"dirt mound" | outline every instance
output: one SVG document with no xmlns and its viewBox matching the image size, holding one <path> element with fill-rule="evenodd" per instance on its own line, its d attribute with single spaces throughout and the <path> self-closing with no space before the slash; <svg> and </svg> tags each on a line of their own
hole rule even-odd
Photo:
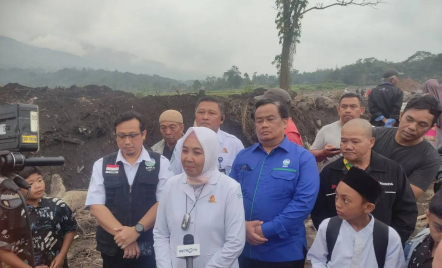
<svg viewBox="0 0 442 268">
<path fill-rule="evenodd" d="M 160 114 L 166 109 L 175 109 L 182 112 L 186 128 L 193 125 L 195 104 L 199 97 L 197 94 L 174 95 L 168 96 L 150 96 L 139 98 L 130 93 L 115 91 L 107 87 L 94 85 L 83 87 L 73 86 L 69 88 L 58 87 L 54 89 L 46 88 L 30 88 L 15 84 L 9 84 L 0 89 L 1 98 L 0 102 L 1 106 L 14 103 L 32 103 L 38 105 L 40 110 L 40 123 L 41 149 L 38 155 L 47 156 L 65 156 L 65 166 L 45 168 L 49 174 L 60 174 L 63 179 L 67 190 L 88 188 L 92 166 L 95 161 L 105 155 L 117 150 L 113 129 L 113 122 L 118 115 L 127 110 L 133 109 L 144 115 L 147 132 L 145 146 L 149 147 L 161 139 L 158 120 Z M 250 116 L 253 109 L 254 101 L 253 97 L 261 92 L 256 92 L 232 96 L 224 99 L 226 107 L 226 120 L 221 129 L 238 137 L 247 146 L 251 144 L 254 131 L 254 125 Z M 295 106 L 291 111 L 291 115 L 301 133 L 306 144 L 312 144 L 318 128 L 335 120 L 337 116 L 334 109 L 317 110 L 315 106 L 308 110 L 302 112 Z"/>
<path fill-rule="evenodd" d="M 421 88 L 421 84 L 415 81 L 410 78 L 402 78 L 404 79 L 400 79 L 398 85 L 397 83 L 397 87 L 401 89 L 402 91 L 413 92 L 418 90 Z"/>
</svg>

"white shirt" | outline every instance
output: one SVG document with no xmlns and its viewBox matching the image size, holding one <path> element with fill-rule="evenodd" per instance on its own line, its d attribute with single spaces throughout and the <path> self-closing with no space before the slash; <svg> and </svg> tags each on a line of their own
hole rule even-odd
<svg viewBox="0 0 442 268">
<path fill-rule="evenodd" d="M 340 148 L 342 124 L 339 120 L 335 122 L 327 125 L 326 125 L 319 130 L 315 138 L 315 140 L 310 149 L 313 150 L 321 150 L 328 144 L 332 145 L 336 148 Z M 331 157 L 326 158 L 323 162 L 324 166 L 336 160 L 343 155 L 339 154 L 338 155 Z"/>
<path fill-rule="evenodd" d="M 187 234 L 192 234 L 196 244 L 200 244 L 201 255 L 194 259 L 194 268 L 212 268 L 216 267 L 223 268 L 230 267 L 239 268 L 237 259 L 243 250 L 245 242 L 245 218 L 241 186 L 234 180 L 216 170 L 202 190 L 196 190 L 187 183 L 186 173 L 174 176 L 167 181 L 162 198 L 159 203 L 155 226 L 153 231 L 157 268 L 179 268 L 186 267 L 186 261 L 176 257 L 177 246 L 183 244 L 183 237 Z M 188 214 L 197 200 L 198 200 L 191 213 L 190 222 L 187 230 L 182 230 L 181 225 L 183 218 L 186 213 L 186 201 Z"/>
<path fill-rule="evenodd" d="M 104 180 L 102 172 L 103 158 L 101 158 L 94 163 L 92 174 L 88 191 L 87 195 L 86 204 L 88 206 L 96 204 L 105 204 L 105 193 Z M 140 163 L 144 160 L 146 162 L 152 162 L 148 152 L 147 152 L 143 146 L 142 152 L 136 162 L 132 165 L 127 162 L 119 149 L 115 164 L 119 162 L 123 162 L 124 168 L 129 185 L 132 185 Z M 174 175 L 171 171 L 169 160 L 163 156 L 161 156 L 160 161 L 160 169 L 158 177 L 159 181 L 157 185 L 156 196 L 157 201 L 160 200 L 161 194 L 167 179 Z"/>
<path fill-rule="evenodd" d="M 217 135 L 218 139 L 220 143 L 220 149 L 217 167 L 219 170 L 224 169 L 226 175 L 229 175 L 232 167 L 233 162 L 237 155 L 244 147 L 241 141 L 236 137 L 221 130 L 218 130 Z M 173 173 L 176 175 L 180 174 L 184 172 L 181 162 L 181 154 L 184 141 L 182 137 L 177 143 L 174 150 L 171 160 L 171 165 Z"/>
<path fill-rule="evenodd" d="M 378 268 L 373 245 L 373 237 L 374 217 L 372 217 L 370 223 L 360 231 L 356 232 L 347 221 L 343 220 L 335 246 L 329 263 L 327 263 L 327 256 L 328 254 L 326 238 L 326 231 L 330 218 L 324 220 L 320 225 L 315 239 L 307 255 L 307 259 L 311 260 L 312 268 Z M 387 252 L 384 267 L 393 268 L 406 268 L 405 259 L 400 238 L 397 232 L 393 228 L 389 227 L 389 232 Z"/>
</svg>

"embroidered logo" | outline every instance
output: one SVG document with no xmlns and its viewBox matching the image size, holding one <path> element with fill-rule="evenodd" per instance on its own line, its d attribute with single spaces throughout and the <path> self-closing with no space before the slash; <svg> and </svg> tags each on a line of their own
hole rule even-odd
<svg viewBox="0 0 442 268">
<path fill-rule="evenodd" d="M 105 173 L 110 174 L 118 174 L 119 172 L 119 165 L 108 165 L 110 164 L 106 165 L 106 168 Z"/>
<path fill-rule="evenodd" d="M 290 160 L 289 159 L 285 159 L 283 162 L 283 168 L 287 168 L 290 163 Z"/>
<path fill-rule="evenodd" d="M 333 185 L 332 184 L 331 189 L 336 189 L 337 187 L 337 185 Z"/>
<path fill-rule="evenodd" d="M 146 171 L 150 172 L 154 170 L 155 170 L 155 166 L 156 162 L 155 159 L 152 158 L 150 161 L 145 161 Z"/>
<path fill-rule="evenodd" d="M 222 150 L 222 153 L 228 153 L 227 148 L 224 147 Z"/>
<path fill-rule="evenodd" d="M 211 195 L 208 202 L 211 203 L 217 203 L 215 196 L 216 195 Z"/>
<path fill-rule="evenodd" d="M 238 199 L 242 199 L 243 197 L 242 193 L 240 192 L 241 193 L 237 193 L 237 195 Z"/>
<path fill-rule="evenodd" d="M 394 186 L 394 184 L 392 183 L 387 183 L 379 182 L 381 185 L 386 186 Z"/>
</svg>

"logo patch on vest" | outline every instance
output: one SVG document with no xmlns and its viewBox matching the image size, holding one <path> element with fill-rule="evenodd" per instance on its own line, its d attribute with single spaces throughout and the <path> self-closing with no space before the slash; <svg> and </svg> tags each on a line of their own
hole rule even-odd
<svg viewBox="0 0 442 268">
<path fill-rule="evenodd" d="M 110 174 L 118 174 L 119 172 L 119 165 L 108 165 L 110 164 L 106 165 L 106 168 L 105 173 Z"/>
<path fill-rule="evenodd" d="M 146 161 L 144 162 L 146 167 L 146 171 L 151 172 L 151 171 L 155 170 L 155 165 L 156 163 L 155 159 L 152 158 L 150 161 Z"/>
</svg>

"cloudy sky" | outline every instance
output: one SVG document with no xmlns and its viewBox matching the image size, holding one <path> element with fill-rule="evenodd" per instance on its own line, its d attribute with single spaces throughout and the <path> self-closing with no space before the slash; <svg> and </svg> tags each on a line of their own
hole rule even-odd
<svg viewBox="0 0 442 268">
<path fill-rule="evenodd" d="M 83 56 L 94 50 L 106 49 L 133 54 L 137 58 L 158 61 L 175 68 L 210 75 L 219 76 L 233 65 L 237 65 L 242 72 L 276 74 L 275 68 L 271 63 L 280 50 L 275 22 L 274 0 L 133 0 L 98 0 L 44 1 L 0 0 L 0 34 L 28 44 Z M 307 13 L 302 22 L 302 34 L 293 67 L 302 71 L 313 71 L 319 68 L 332 68 L 352 63 L 361 58 L 373 57 L 384 60 L 402 61 L 419 50 L 442 54 L 442 0 L 384 0 L 386 4 L 379 5 L 378 10 L 366 7 L 335 7 L 325 10 Z M 320 2 L 330 4 L 334 0 L 312 1 L 310 5 Z"/>
</svg>

